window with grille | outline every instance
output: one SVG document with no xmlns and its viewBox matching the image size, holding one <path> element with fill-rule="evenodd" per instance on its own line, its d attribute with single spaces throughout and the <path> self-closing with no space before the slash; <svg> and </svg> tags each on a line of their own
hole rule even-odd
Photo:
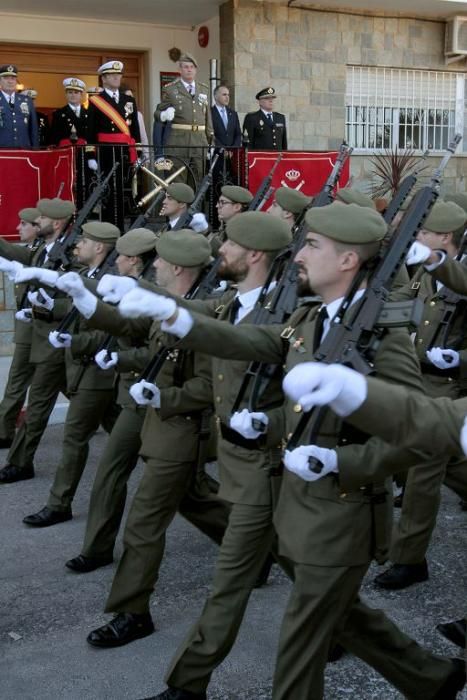
<svg viewBox="0 0 467 700">
<path fill-rule="evenodd" d="M 375 67 L 348 66 L 346 86 L 346 142 L 356 149 L 392 149 L 396 147 L 420 150 L 444 150 L 456 132 L 463 133 L 465 108 L 464 103 L 465 73 L 443 72 Z"/>
</svg>

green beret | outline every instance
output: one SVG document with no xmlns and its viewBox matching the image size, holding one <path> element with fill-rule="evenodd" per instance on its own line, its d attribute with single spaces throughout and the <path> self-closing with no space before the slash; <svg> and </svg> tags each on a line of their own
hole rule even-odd
<svg viewBox="0 0 467 700">
<path fill-rule="evenodd" d="M 346 204 L 350 204 L 354 203 L 360 206 L 376 209 L 375 204 L 369 195 L 357 190 L 348 188 L 343 188 L 338 191 L 336 195 L 336 199 Z"/>
<path fill-rule="evenodd" d="M 261 251 L 277 251 L 288 245 L 292 239 L 290 228 L 284 220 L 273 217 L 267 213 L 253 211 L 241 213 L 229 220 L 226 227 L 226 237 L 245 248 Z"/>
<path fill-rule="evenodd" d="M 190 63 L 192 63 L 197 69 L 198 65 L 198 64 L 194 57 L 189 53 L 187 52 L 183 52 L 185 53 L 181 54 L 179 60 L 178 58 L 179 63 L 185 62 Z"/>
<path fill-rule="evenodd" d="M 224 185 L 221 189 L 221 194 L 223 195 L 234 203 L 239 203 L 243 205 L 248 205 L 253 200 L 253 196 L 251 192 L 245 188 L 239 186 L 231 185 Z"/>
<path fill-rule="evenodd" d="M 183 203 L 189 204 L 193 202 L 195 195 L 193 189 L 189 186 L 183 183 L 171 183 L 167 189 L 167 194 L 178 202 Z"/>
<path fill-rule="evenodd" d="M 195 267 L 207 264 L 211 257 L 211 248 L 209 242 L 204 236 L 189 229 L 182 229 L 175 231 L 165 231 L 156 242 L 156 249 L 159 256 L 163 259 L 172 264 L 184 267 Z"/>
<path fill-rule="evenodd" d="M 455 231 L 464 225 L 467 218 L 467 215 L 463 208 L 453 202 L 437 201 L 431 210 L 427 218 L 423 224 L 422 228 L 431 232 L 441 234 Z"/>
<path fill-rule="evenodd" d="M 91 221 L 82 225 L 82 232 L 83 236 L 92 240 L 99 242 L 114 244 L 116 243 L 120 236 L 120 230 L 114 225 L 107 222 L 95 221 Z"/>
<path fill-rule="evenodd" d="M 467 212 L 467 193 L 449 193 L 445 195 L 444 200 L 447 202 L 453 202 L 461 207 Z"/>
<path fill-rule="evenodd" d="M 276 190 L 275 195 L 275 199 L 281 208 L 294 214 L 300 214 L 303 210 L 306 207 L 311 203 L 312 198 L 305 195 L 299 191 L 288 187 L 281 187 Z"/>
<path fill-rule="evenodd" d="M 310 208 L 304 217 L 310 230 L 338 242 L 353 244 L 363 244 L 381 241 L 386 234 L 387 226 L 381 215 L 372 209 L 354 204 L 345 204 L 336 201 L 328 206 Z"/>
<path fill-rule="evenodd" d="M 129 231 L 118 239 L 116 245 L 116 249 L 119 254 L 131 257 L 132 256 L 138 256 L 155 249 L 156 246 L 157 236 L 153 231 L 145 228 L 137 228 Z"/>
<path fill-rule="evenodd" d="M 22 208 L 18 213 L 18 218 L 31 224 L 35 223 L 36 219 L 40 216 L 40 211 L 36 208 Z"/>
<path fill-rule="evenodd" d="M 54 220 L 66 219 L 72 216 L 75 211 L 75 207 L 72 201 L 55 198 L 53 199 L 40 199 L 36 205 L 39 210 L 40 214 Z"/>
</svg>

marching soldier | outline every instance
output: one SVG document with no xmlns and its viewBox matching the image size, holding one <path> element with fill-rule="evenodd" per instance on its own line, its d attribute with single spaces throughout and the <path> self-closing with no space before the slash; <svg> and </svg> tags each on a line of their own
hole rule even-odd
<svg viewBox="0 0 467 700">
<path fill-rule="evenodd" d="M 30 309 L 27 313 L 23 307 L 27 290 L 27 285 L 21 284 L 15 284 L 15 297 L 17 308 L 15 319 L 14 352 L 8 375 L 8 379 L 3 398 L 0 404 L 0 448 L 10 448 L 15 435 L 16 421 L 25 401 L 28 388 L 30 384 L 34 370 L 33 366 L 30 362 L 30 354 L 32 331 Z M 43 242 L 38 236 L 40 211 L 36 208 L 26 208 L 18 211 L 19 221 L 17 228 L 21 242 L 38 255 Z"/>
<path fill-rule="evenodd" d="M 29 391 L 27 417 L 16 434 L 7 457 L 7 464 L 0 471 L 0 483 L 8 483 L 34 478 L 34 456 L 59 393 L 66 392 L 66 380 L 64 350 L 52 347 L 48 341 L 49 332 L 55 329 L 68 310 L 68 302 L 61 294 L 53 298 L 41 287 L 40 294 L 36 291 L 29 291 L 24 300 L 24 322 L 32 322 L 31 346 L 29 360 L 34 369 Z M 34 250 L 23 248 L 0 239 L 0 269 L 13 277 L 24 266 L 41 267 L 45 265 L 48 253 L 55 241 L 63 235 L 75 208 L 72 202 L 56 198 L 39 200 L 37 205 L 40 215 L 37 221 L 40 225 L 39 235 L 45 243 L 40 249 Z"/>
<path fill-rule="evenodd" d="M 253 199 L 252 193 L 245 188 L 233 185 L 224 185 L 221 189 L 221 193 L 217 202 L 216 206 L 218 218 L 221 224 L 220 231 L 215 231 L 208 236 L 214 255 L 217 255 L 220 247 L 227 239 L 225 231 L 226 225 L 234 216 L 247 210 L 249 205 Z"/>
<path fill-rule="evenodd" d="M 243 125 L 243 133 L 248 135 L 249 147 L 252 150 L 264 150 L 283 151 L 287 150 L 287 141 L 286 120 L 285 115 L 273 111 L 274 101 L 277 97 L 273 87 L 267 87 L 258 92 L 256 95 L 260 107 L 258 111 L 248 113 L 245 117 Z"/>
<path fill-rule="evenodd" d="M 323 672 L 331 639 L 335 637 L 346 647 L 377 669 L 407 696 L 422 695 L 430 700 L 453 699 L 466 681 L 463 663 L 433 656 L 407 637 L 380 612 L 369 609 L 358 597 L 360 583 L 378 544 L 378 510 L 371 485 L 351 493 L 343 492 L 333 472 L 339 457 L 338 443 L 347 439 L 345 427 L 336 414 L 329 412 L 320 428 L 319 443 L 324 447 L 304 446 L 286 454 L 284 478 L 274 520 L 279 537 L 279 552 L 292 562 L 295 577 L 293 590 L 282 625 L 273 690 L 273 700 L 323 697 Z M 361 264 L 377 254 L 387 228 L 378 213 L 359 206 L 335 203 L 327 207 L 310 209 L 305 218 L 309 228 L 305 245 L 295 258 L 299 268 L 299 289 L 304 296 L 312 289 L 321 294 L 326 309 L 318 318 L 317 308 L 300 307 L 285 327 L 242 325 L 235 327 L 192 314 L 161 297 L 142 290 L 134 290 L 122 298 L 119 308 L 121 313 L 130 316 L 150 314 L 152 318 L 165 319 L 163 327 L 180 338 L 179 347 L 190 347 L 234 360 L 254 360 L 303 369 L 305 360 L 312 359 L 314 347 L 319 344 Z M 156 697 L 162 700 L 205 700 L 206 683 L 198 651 L 203 652 L 205 633 L 190 637 L 175 658 L 168 676 L 169 689 Z M 421 391 L 419 368 L 406 331 L 392 329 L 385 334 L 377 348 L 374 361 L 375 369 L 388 381 L 406 384 L 414 392 Z M 291 401 L 285 404 L 286 434 L 296 426 L 301 414 Z M 308 466 L 308 454 L 323 462 L 325 477 L 316 482 Z M 252 439 L 261 437 L 250 413 L 249 427 L 245 419 L 244 429 Z M 350 433 L 349 460 L 362 437 Z M 359 299 L 365 286 L 355 294 Z"/>
<path fill-rule="evenodd" d="M 119 89 L 125 64 L 120 61 L 108 61 L 99 67 L 98 74 L 101 78 L 103 87 L 102 92 L 89 96 L 88 121 L 88 145 L 86 149 L 88 156 L 88 167 L 95 172 L 100 168 L 106 175 L 117 161 L 119 165 L 111 180 L 108 195 L 103 201 L 102 212 L 102 220 L 113 223 L 122 231 L 124 230 L 124 185 L 127 178 L 129 164 L 136 163 L 137 155 L 135 144 L 140 144 L 140 133 L 137 114 L 137 105 L 133 97 L 122 94 Z"/>
<path fill-rule="evenodd" d="M 70 400 L 65 422 L 62 455 L 56 471 L 46 506 L 36 513 L 24 517 L 23 522 L 32 527 L 47 527 L 72 519 L 71 505 L 87 461 L 90 440 L 101 424 L 109 434 L 118 415 L 115 403 L 115 376 L 113 371 L 105 372 L 99 367 L 85 354 L 78 353 L 76 346 L 80 347 L 80 336 L 89 335 L 84 319 L 78 317 L 67 331 L 54 331 L 49 334 L 49 342 L 54 348 L 65 348 L 67 375 L 67 388 Z M 92 279 L 98 278 L 100 269 L 112 251 L 120 233 L 114 225 L 103 222 L 94 221 L 83 224 L 81 237 L 76 246 L 76 256 L 79 263 L 84 266 L 80 272 L 85 277 Z M 37 280 L 41 271 L 37 270 Z"/>
<path fill-rule="evenodd" d="M 210 104 L 210 90 L 207 85 L 196 80 L 198 64 L 192 55 L 186 53 L 181 56 L 179 62 L 180 77 L 165 86 L 162 91 L 161 101 L 154 112 L 155 123 L 165 124 L 171 130 L 165 145 L 169 155 L 184 160 L 192 170 L 196 184 L 202 178 L 204 170 L 204 160 L 206 156 L 206 150 L 213 138 L 213 131 Z"/>
<path fill-rule="evenodd" d="M 30 97 L 16 93 L 18 69 L 13 65 L 1 65 L 0 70 L 0 147 L 17 148 L 24 148 L 39 147 L 38 123 L 33 102 Z"/>
<path fill-rule="evenodd" d="M 188 207 L 195 199 L 195 194 L 192 188 L 188 185 L 184 183 L 171 183 L 167 188 L 165 197 L 159 215 L 167 217 L 167 221 L 158 232 L 159 234 L 165 231 L 171 230 L 176 227 L 180 218 L 186 214 Z M 210 228 L 204 213 L 198 212 L 192 216 L 190 222 L 186 225 L 199 233 L 206 234 Z"/>
<path fill-rule="evenodd" d="M 301 191 L 286 187 L 280 187 L 275 192 L 273 201 L 267 211 L 270 214 L 285 221 L 292 230 L 298 217 L 306 207 L 310 205 L 312 198 L 305 195 Z"/>
</svg>

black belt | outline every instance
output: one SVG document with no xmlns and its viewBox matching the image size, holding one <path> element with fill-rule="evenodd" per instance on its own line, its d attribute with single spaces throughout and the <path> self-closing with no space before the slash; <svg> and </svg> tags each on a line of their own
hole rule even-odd
<svg viewBox="0 0 467 700">
<path fill-rule="evenodd" d="M 458 366 L 451 369 L 446 369 L 444 370 L 439 368 L 434 365 L 423 362 L 421 363 L 422 373 L 430 376 L 435 376 L 444 378 L 459 379 L 460 377 L 460 367 Z"/>
<path fill-rule="evenodd" d="M 228 442 L 237 446 L 250 450 L 260 450 L 265 447 L 266 439 L 264 435 L 254 439 L 248 439 L 239 434 L 238 432 L 232 429 L 222 422 L 220 422 L 219 425 L 222 438 Z"/>
</svg>

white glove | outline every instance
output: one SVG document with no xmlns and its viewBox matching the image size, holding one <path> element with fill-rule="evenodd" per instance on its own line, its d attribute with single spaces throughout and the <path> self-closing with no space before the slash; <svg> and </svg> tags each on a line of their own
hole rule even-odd
<svg viewBox="0 0 467 700">
<path fill-rule="evenodd" d="M 206 154 L 206 159 L 209 161 L 214 157 L 215 151 L 214 147 L 209 147 Z"/>
<path fill-rule="evenodd" d="M 160 391 L 156 385 L 143 379 L 131 386 L 129 392 L 132 397 L 137 404 L 151 406 L 155 408 L 160 408 Z M 144 391 L 149 392 L 151 396 L 146 397 L 143 393 Z"/>
<path fill-rule="evenodd" d="M 137 287 L 124 296 L 119 304 L 119 311 L 122 316 L 130 318 L 147 317 L 160 321 L 169 319 L 177 311 L 177 306 L 174 300 L 164 296 Z"/>
<path fill-rule="evenodd" d="M 65 332 L 63 333 L 56 330 L 50 332 L 48 338 L 51 345 L 56 348 L 67 348 L 71 347 L 72 335 Z"/>
<path fill-rule="evenodd" d="M 54 299 L 41 287 L 38 291 L 34 292 L 28 292 L 27 297 L 30 303 L 34 306 L 50 311 L 54 308 Z"/>
<path fill-rule="evenodd" d="M 108 352 L 106 349 L 102 349 L 96 354 L 94 358 L 95 362 L 101 369 L 105 370 L 109 369 L 113 367 L 117 364 L 118 360 L 118 352 L 110 352 L 110 359 L 108 359 Z"/>
<path fill-rule="evenodd" d="M 93 171 L 97 171 L 98 169 L 98 164 L 96 160 L 94 159 L 89 159 L 87 164 L 89 169 L 90 169 Z"/>
<path fill-rule="evenodd" d="M 97 291 L 106 303 L 118 303 L 122 298 L 126 294 L 137 286 L 137 283 L 135 279 L 131 277 L 106 274 L 99 280 L 97 287 Z"/>
<path fill-rule="evenodd" d="M 313 482 L 333 472 L 338 473 L 337 458 L 336 450 L 323 448 L 313 445 L 301 446 L 291 451 L 286 450 L 284 457 L 284 464 L 287 469 L 305 481 Z M 321 471 L 315 472 L 310 467 L 310 458 L 314 458 L 320 463 L 316 468 Z"/>
<path fill-rule="evenodd" d="M 290 399 L 300 404 L 305 412 L 310 411 L 313 406 L 329 405 L 332 410 L 341 417 L 345 417 L 357 410 L 367 398 L 367 383 L 365 377 L 352 369 L 336 364 L 326 365 L 321 363 L 307 362 L 296 365 L 285 377 L 283 381 L 283 390 Z"/>
<path fill-rule="evenodd" d="M 204 214 L 200 212 L 194 214 L 189 225 L 189 227 L 195 231 L 195 232 L 202 233 L 208 230 L 209 226 L 208 222 Z"/>
<path fill-rule="evenodd" d="M 56 285 L 57 288 L 66 293 L 72 297 L 74 305 L 83 316 L 88 319 L 95 313 L 97 303 L 97 299 L 84 285 L 82 278 L 76 272 L 67 272 L 58 278 Z"/>
<path fill-rule="evenodd" d="M 467 455 L 467 418 L 465 418 L 464 421 L 463 425 L 461 429 L 460 437 L 460 441 L 461 445 L 464 455 Z"/>
<path fill-rule="evenodd" d="M 241 411 L 233 414 L 230 419 L 230 427 L 241 435 L 247 439 L 255 439 L 262 435 L 266 432 L 269 420 L 267 414 L 260 412 L 249 412 L 246 408 Z M 262 430 L 258 430 L 253 427 L 253 421 L 258 421 L 266 427 Z"/>
<path fill-rule="evenodd" d="M 161 122 L 169 122 L 173 120 L 175 115 L 175 110 L 173 107 L 169 107 L 160 112 L 160 118 Z"/>
<path fill-rule="evenodd" d="M 22 269 L 18 270 L 15 276 L 15 283 L 23 283 L 32 280 L 36 280 L 43 284 L 53 287 L 56 285 L 56 282 L 60 275 L 55 271 L 38 267 L 23 267 Z"/>
<path fill-rule="evenodd" d="M 15 314 L 15 318 L 19 321 L 27 323 L 31 323 L 32 319 L 32 309 L 30 308 L 19 309 Z"/>
<path fill-rule="evenodd" d="M 406 259 L 406 265 L 413 265 L 426 262 L 432 254 L 432 250 L 427 246 L 423 244 L 418 241 L 414 241 L 411 246 L 407 254 Z"/>
<path fill-rule="evenodd" d="M 459 366 L 460 360 L 459 353 L 455 350 L 437 347 L 435 347 L 425 353 L 433 365 L 442 370 L 451 369 Z"/>
<path fill-rule="evenodd" d="M 0 256 L 0 271 L 6 273 L 10 280 L 14 281 L 17 273 L 24 268 L 22 264 L 18 262 L 13 260 L 9 260 L 5 258 Z"/>
</svg>

